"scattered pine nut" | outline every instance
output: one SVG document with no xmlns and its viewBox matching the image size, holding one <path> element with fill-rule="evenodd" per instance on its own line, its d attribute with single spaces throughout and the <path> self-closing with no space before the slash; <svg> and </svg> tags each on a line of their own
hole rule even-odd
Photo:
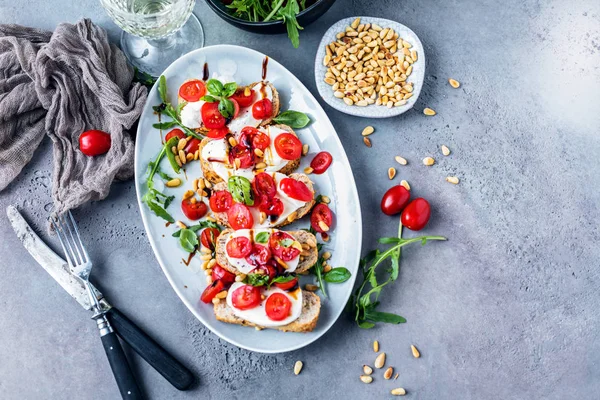
<svg viewBox="0 0 600 400">
<path fill-rule="evenodd" d="M 204 182 L 205 180 L 205 187 L 207 188 L 211 188 L 212 186 L 212 184 L 210 183 L 211 182 L 205 179 Z"/>
<path fill-rule="evenodd" d="M 425 157 L 423 160 L 423 164 L 427 166 L 431 166 L 434 165 L 435 161 L 432 157 Z"/>
<path fill-rule="evenodd" d="M 363 365 L 363 371 L 365 375 L 371 375 L 373 373 L 373 369 L 369 366 L 367 365 Z"/>
<path fill-rule="evenodd" d="M 200 257 L 200 259 L 206 261 L 210 261 L 212 258 L 212 254 L 202 254 Z M 208 268 L 208 265 L 207 266 Z"/>
<path fill-rule="evenodd" d="M 392 377 L 393 371 L 393 367 L 388 367 L 384 373 L 384 379 L 388 380 Z"/>
<path fill-rule="evenodd" d="M 302 155 L 305 156 L 308 154 L 309 150 L 309 146 L 308 144 L 304 144 L 302 148 Z"/>
<path fill-rule="evenodd" d="M 357 29 L 360 23 L 360 18 L 356 18 L 351 24 L 350 26 L 355 30 Z"/>
<path fill-rule="evenodd" d="M 321 195 L 321 202 L 327 204 L 331 203 L 329 202 L 331 201 L 329 197 L 325 195 Z"/>
<path fill-rule="evenodd" d="M 264 152 L 260 149 L 255 147 L 254 152 L 257 157 L 261 157 L 261 159 L 264 155 Z"/>
<path fill-rule="evenodd" d="M 442 153 L 445 157 L 446 156 L 450 155 L 450 150 L 446 145 L 442 145 L 441 147 Z"/>
<path fill-rule="evenodd" d="M 331 265 L 327 264 L 326 263 L 323 267 L 323 272 L 327 273 L 327 272 L 331 271 L 332 268 Z"/>
<path fill-rule="evenodd" d="M 178 155 L 180 160 L 182 163 L 182 164 L 186 164 L 187 161 L 186 156 L 186 155 L 183 150 L 179 150 L 179 151 Z"/>
<path fill-rule="evenodd" d="M 237 145 L 237 141 L 236 140 L 232 135 L 228 140 L 230 145 L 233 147 L 235 147 Z"/>
<path fill-rule="evenodd" d="M 385 352 L 381 352 L 377 357 L 374 364 L 375 368 L 381 369 L 384 366 L 386 357 L 386 353 Z"/>
<path fill-rule="evenodd" d="M 459 178 L 455 176 L 448 176 L 447 178 L 446 176 L 446 181 L 453 184 L 458 184 L 459 182 Z"/>
<path fill-rule="evenodd" d="M 407 160 L 404 158 L 400 156 L 396 156 L 395 159 L 395 161 L 399 163 L 401 165 L 407 165 Z"/>
<path fill-rule="evenodd" d="M 460 87 L 460 82 L 456 81 L 455 79 L 449 78 L 448 81 L 451 86 L 456 89 Z"/>
<path fill-rule="evenodd" d="M 178 151 L 176 146 L 172 146 L 171 148 L 171 152 L 174 154 L 178 154 Z"/>
<path fill-rule="evenodd" d="M 316 292 L 319 288 L 317 285 L 311 284 L 306 284 L 305 286 L 305 290 L 312 292 Z"/>
<path fill-rule="evenodd" d="M 209 263 L 210 262 L 207 261 L 203 262 L 201 267 L 203 271 L 204 270 L 207 270 L 208 269 L 208 265 Z"/>
<path fill-rule="evenodd" d="M 194 179 L 193 182 L 193 190 L 194 192 L 198 190 L 198 184 L 199 180 L 198 179 Z"/>
<path fill-rule="evenodd" d="M 182 229 L 186 229 L 188 227 L 181 221 L 176 221 L 176 225 L 180 228 Z"/>
<path fill-rule="evenodd" d="M 215 267 L 217 262 L 216 263 L 216 259 L 212 259 L 208 261 L 207 269 L 211 269 Z"/>
<path fill-rule="evenodd" d="M 241 275 L 236 275 L 235 280 L 237 282 L 242 282 L 246 277 L 246 275 L 244 274 L 239 274 Z"/>
<path fill-rule="evenodd" d="M 320 220 L 319 223 L 319 227 L 320 227 L 322 231 L 326 232 L 329 231 L 330 228 L 329 227 L 323 220 Z"/>
<path fill-rule="evenodd" d="M 406 392 L 404 388 L 398 388 L 391 390 L 391 394 L 397 396 L 403 396 L 407 393 Z"/>
<path fill-rule="evenodd" d="M 402 180 L 400 183 L 400 185 L 404 187 L 406 190 L 410 191 L 411 189 L 409 184 L 406 180 Z"/>
<path fill-rule="evenodd" d="M 309 167 L 304 168 L 304 173 L 306 174 L 310 174 L 314 171 L 312 167 L 309 166 Z"/>
<path fill-rule="evenodd" d="M 391 181 L 396 175 L 396 169 L 392 167 L 391 166 L 388 170 L 388 176 Z"/>
<path fill-rule="evenodd" d="M 179 167 L 182 167 L 183 166 L 182 162 L 177 154 L 175 157 L 175 160 Z"/>
<path fill-rule="evenodd" d="M 411 349 L 412 353 L 415 358 L 419 358 L 420 357 L 420 353 L 418 349 L 413 345 L 411 345 Z"/>
<path fill-rule="evenodd" d="M 363 383 L 370 384 L 373 380 L 372 376 L 366 375 L 362 375 L 361 374 L 360 379 Z"/>
<path fill-rule="evenodd" d="M 379 343 L 377 340 L 373 342 L 373 349 L 375 353 L 376 351 L 376 354 L 379 350 Z"/>
<path fill-rule="evenodd" d="M 266 219 L 266 213 L 265 213 L 261 211 L 259 215 L 259 223 L 262 224 L 263 224 Z"/>
<path fill-rule="evenodd" d="M 225 299 L 227 297 L 228 293 L 228 291 L 226 290 L 224 290 L 222 291 L 218 293 L 217 293 L 216 297 L 220 299 Z"/>
<path fill-rule="evenodd" d="M 299 375 L 303 367 L 303 362 L 299 360 L 295 362 L 294 367 L 294 373 L 295 375 Z"/>
<path fill-rule="evenodd" d="M 423 111 L 424 114 L 428 116 L 432 116 L 436 115 L 436 113 L 433 109 L 429 108 L 425 108 Z"/>
<path fill-rule="evenodd" d="M 181 138 L 183 139 L 179 139 L 179 141 L 177 143 L 177 150 L 179 151 L 184 149 L 187 143 L 187 139 L 185 138 Z"/>
<path fill-rule="evenodd" d="M 220 299 L 218 297 L 214 297 L 212 300 L 212 303 L 216 305 L 220 303 Z"/>
<path fill-rule="evenodd" d="M 368 126 L 364 128 L 362 132 L 362 136 L 368 136 L 374 133 L 374 128 L 372 126 Z"/>
<path fill-rule="evenodd" d="M 211 276 L 207 276 L 206 279 L 207 285 L 209 285 L 213 283 L 212 277 Z"/>
<path fill-rule="evenodd" d="M 399 377 L 399 373 L 396 373 L 393 379 L 394 380 L 395 380 Z"/>
<path fill-rule="evenodd" d="M 327 251 L 323 253 L 322 258 L 325 260 L 329 260 L 331 257 L 331 252 Z"/>
<path fill-rule="evenodd" d="M 372 144 L 370 139 L 366 137 L 364 137 L 363 140 L 364 144 L 368 147 L 372 147 Z"/>
<path fill-rule="evenodd" d="M 194 197 L 193 196 L 190 200 L 191 204 L 195 204 L 197 203 L 197 199 Z"/>
<path fill-rule="evenodd" d="M 183 200 L 186 200 L 192 197 L 193 197 L 195 192 L 191 190 L 187 190 L 184 194 L 183 196 Z"/>
<path fill-rule="evenodd" d="M 267 164 L 263 162 L 259 163 L 258 162 L 255 166 L 256 169 L 265 169 L 267 166 Z M 236 159 L 236 162 L 240 160 L 238 159 Z"/>
<path fill-rule="evenodd" d="M 200 151 L 198 150 L 197 149 L 194 153 L 194 157 L 193 158 L 194 160 L 198 160 L 200 155 Z"/>
<path fill-rule="evenodd" d="M 181 181 L 179 178 L 175 178 L 171 180 L 170 179 L 167 183 L 166 181 L 166 186 L 169 187 L 177 187 L 181 185 Z"/>
</svg>

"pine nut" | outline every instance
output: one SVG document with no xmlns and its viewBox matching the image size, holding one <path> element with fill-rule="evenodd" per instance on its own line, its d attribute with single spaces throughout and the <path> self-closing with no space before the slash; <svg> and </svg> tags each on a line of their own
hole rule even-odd
<svg viewBox="0 0 600 400">
<path fill-rule="evenodd" d="M 433 109 L 429 108 L 425 108 L 423 111 L 424 114 L 428 116 L 432 116 L 436 115 L 436 113 Z"/>
<path fill-rule="evenodd" d="M 392 167 L 391 166 L 388 170 L 388 177 L 391 181 L 396 175 L 396 169 Z"/>
<path fill-rule="evenodd" d="M 166 181 L 166 186 L 169 187 L 176 187 L 180 186 L 182 182 L 181 181 L 179 178 L 175 178 L 171 180 L 170 179 L 167 183 Z"/>
<path fill-rule="evenodd" d="M 194 154 L 190 153 L 187 153 L 186 156 L 186 161 L 188 162 L 194 160 Z"/>
<path fill-rule="evenodd" d="M 193 196 L 195 192 L 191 190 L 187 190 L 184 194 L 183 196 L 183 200 L 186 200 Z"/>
<path fill-rule="evenodd" d="M 395 380 L 399 377 L 399 373 L 396 373 L 394 377 L 394 381 Z"/>
<path fill-rule="evenodd" d="M 443 145 L 441 147 L 442 153 L 445 157 L 446 156 L 450 155 L 450 150 L 447 146 Z"/>
<path fill-rule="evenodd" d="M 329 227 L 323 220 L 320 220 L 318 224 L 322 231 L 326 232 L 329 231 L 330 228 Z"/>
<path fill-rule="evenodd" d="M 175 158 L 175 160 L 179 167 L 182 167 L 183 165 L 178 155 L 176 155 Z"/>
<path fill-rule="evenodd" d="M 371 141 L 368 137 L 364 137 L 363 140 L 364 144 L 368 147 L 372 147 L 372 145 Z"/>
<path fill-rule="evenodd" d="M 325 195 L 321 195 L 321 202 L 326 204 L 330 204 L 331 201 L 329 197 Z"/>
<path fill-rule="evenodd" d="M 391 377 L 393 373 L 393 367 L 388 367 L 384 373 L 384 379 L 389 380 Z"/>
<path fill-rule="evenodd" d="M 391 394 L 395 396 L 403 396 L 407 393 L 406 392 L 404 388 L 396 388 L 392 390 L 391 389 Z"/>
<path fill-rule="evenodd" d="M 395 158 L 396 162 L 397 162 L 401 165 L 407 165 L 407 160 L 404 158 L 400 156 L 396 156 Z"/>
<path fill-rule="evenodd" d="M 295 375 L 299 375 L 303 367 L 303 365 L 302 361 L 296 361 L 294 367 L 294 373 Z"/>
<path fill-rule="evenodd" d="M 404 187 L 405 189 L 409 191 L 411 190 L 410 187 L 409 183 L 405 180 L 402 180 L 400 183 L 400 185 Z"/>
<path fill-rule="evenodd" d="M 292 222 L 297 218 L 297 214 L 299 214 L 295 211 L 293 212 L 287 217 L 287 221 Z"/>
<path fill-rule="evenodd" d="M 193 182 L 193 190 L 194 192 L 197 191 L 198 187 L 198 179 L 194 179 Z"/>
<path fill-rule="evenodd" d="M 182 138 L 181 140 L 180 138 L 177 144 L 177 150 L 179 151 L 184 149 L 187 143 L 187 139 L 186 138 Z"/>
<path fill-rule="evenodd" d="M 454 79 L 450 78 L 448 81 L 451 86 L 456 89 L 460 87 L 460 82 L 459 82 Z"/>
<path fill-rule="evenodd" d="M 356 18 L 351 24 L 350 26 L 354 29 L 357 29 L 360 23 L 360 18 Z"/>
<path fill-rule="evenodd" d="M 176 225 L 180 228 L 182 229 L 186 229 L 188 227 L 181 221 L 176 221 Z"/>
<path fill-rule="evenodd" d="M 306 284 L 304 288 L 306 290 L 310 292 L 315 292 L 320 288 L 316 285 L 312 284 Z"/>
<path fill-rule="evenodd" d="M 211 300 L 214 305 L 216 305 L 220 303 L 220 299 L 217 297 L 215 297 Z"/>
<path fill-rule="evenodd" d="M 234 147 L 238 144 L 235 138 L 233 137 L 229 137 L 228 141 L 231 146 Z"/>
<path fill-rule="evenodd" d="M 176 146 L 172 146 L 171 148 L 171 152 L 174 154 L 178 154 L 178 151 Z"/>
<path fill-rule="evenodd" d="M 244 274 L 239 274 L 241 275 L 236 275 L 235 280 L 237 282 L 242 282 L 246 277 L 246 275 Z"/>
<path fill-rule="evenodd" d="M 187 160 L 186 161 L 186 156 L 183 150 L 179 150 L 179 151 L 178 155 L 180 160 L 182 163 L 182 164 L 186 164 Z"/>
<path fill-rule="evenodd" d="M 370 135 L 374 132 L 374 128 L 372 126 L 368 126 L 364 128 L 361 134 L 363 135 L 361 136 L 366 136 Z"/>
<path fill-rule="evenodd" d="M 327 272 L 331 271 L 332 267 L 331 265 L 325 264 L 323 267 L 323 272 L 327 273 Z"/>
<path fill-rule="evenodd" d="M 217 262 L 216 259 L 213 259 L 209 260 L 209 261 L 207 265 L 207 269 L 212 269 L 216 266 Z"/>
<path fill-rule="evenodd" d="M 362 375 L 361 374 L 360 379 L 363 383 L 370 384 L 373 380 L 372 376 L 366 375 Z"/>
<path fill-rule="evenodd" d="M 458 184 L 460 179 L 454 176 L 448 176 L 447 178 L 446 176 L 446 181 L 453 184 Z"/>
<path fill-rule="evenodd" d="M 375 353 L 379 352 L 379 343 L 377 340 L 373 342 L 373 349 Z"/>
<path fill-rule="evenodd" d="M 256 156 L 261 158 L 264 157 L 264 153 L 261 149 L 257 148 L 256 149 L 255 147 L 254 152 Z"/>
<path fill-rule="evenodd" d="M 305 156 L 308 154 L 309 150 L 309 146 L 308 144 L 304 144 L 302 148 L 302 155 Z"/>
<path fill-rule="evenodd" d="M 411 345 L 411 348 L 412 354 L 415 358 L 419 358 L 420 357 L 420 353 L 418 349 L 413 345 Z"/>
<path fill-rule="evenodd" d="M 197 203 L 197 199 L 194 197 L 193 196 L 190 200 L 191 204 L 195 204 Z"/>
<path fill-rule="evenodd" d="M 322 258 L 325 260 L 329 260 L 331 257 L 331 252 L 327 251 L 323 253 Z"/>
<path fill-rule="evenodd" d="M 373 369 L 369 366 L 367 365 L 363 365 L 363 371 L 365 375 L 371 375 L 373 373 Z"/>
<path fill-rule="evenodd" d="M 427 166 L 431 166 L 434 165 L 435 161 L 432 157 L 425 157 L 423 160 L 423 164 Z"/>
<path fill-rule="evenodd" d="M 304 168 L 304 173 L 308 175 L 309 174 L 313 173 L 313 171 L 314 171 L 312 167 L 309 166 L 309 167 Z"/>
<path fill-rule="evenodd" d="M 257 163 L 255 166 L 256 169 L 265 169 L 267 166 L 267 164 L 263 162 L 259 162 L 261 163 Z M 236 161 L 239 161 L 239 159 L 236 159 Z"/>
<path fill-rule="evenodd" d="M 374 364 L 375 368 L 381 369 L 383 367 L 385 363 L 386 353 L 380 353 L 377 357 Z"/>
<path fill-rule="evenodd" d="M 228 292 L 229 291 L 225 290 L 220 292 L 215 296 L 219 299 L 225 299 L 227 297 L 228 293 Z"/>
<path fill-rule="evenodd" d="M 262 224 L 263 224 L 266 219 L 266 213 L 262 212 L 260 212 L 259 217 L 259 223 Z"/>
</svg>

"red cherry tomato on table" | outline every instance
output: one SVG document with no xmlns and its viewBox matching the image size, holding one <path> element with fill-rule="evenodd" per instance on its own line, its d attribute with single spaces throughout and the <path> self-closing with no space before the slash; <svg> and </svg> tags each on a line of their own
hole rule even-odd
<svg viewBox="0 0 600 400">
<path fill-rule="evenodd" d="M 298 278 L 294 278 L 288 282 L 282 283 L 275 282 L 274 285 L 279 288 L 283 290 L 289 290 L 295 288 L 298 283 Z"/>
<path fill-rule="evenodd" d="M 205 303 L 210 303 L 215 296 L 224 289 L 224 284 L 221 280 L 216 280 L 211 284 L 206 287 L 201 296 L 201 301 Z"/>
<path fill-rule="evenodd" d="M 217 128 L 209 129 L 207 133 L 205 135 L 210 138 L 213 139 L 221 139 L 225 137 L 229 132 L 229 130 L 226 126 L 221 128 Z"/>
<path fill-rule="evenodd" d="M 236 90 L 236 92 L 229 98 L 233 100 L 235 100 L 239 103 L 240 107 L 247 107 L 251 105 L 252 105 L 254 99 L 255 91 L 250 89 L 247 96 L 246 93 L 245 88 L 240 88 Z"/>
<path fill-rule="evenodd" d="M 251 229 L 254 223 L 253 217 L 249 209 L 246 205 L 240 203 L 236 203 L 231 206 L 227 212 L 228 222 L 232 229 L 236 230 L 243 229 Z"/>
<path fill-rule="evenodd" d="M 200 80 L 193 80 L 186 82 L 180 87 L 179 92 L 179 96 L 188 102 L 195 102 L 200 100 L 206 93 L 206 88 L 204 82 Z"/>
<path fill-rule="evenodd" d="M 268 99 L 265 98 L 258 101 L 252 106 L 252 113 L 254 118 L 258 120 L 267 119 L 271 117 L 273 111 L 272 102 Z"/>
<path fill-rule="evenodd" d="M 381 203 L 381 209 L 384 214 L 389 215 L 394 215 L 400 213 L 405 207 L 408 203 L 410 199 L 410 192 L 404 187 L 400 185 L 392 187 L 386 191 L 382 198 Z"/>
<path fill-rule="evenodd" d="M 320 221 L 327 225 L 327 227 L 331 228 L 333 219 L 333 214 L 329 208 L 326 204 L 320 203 L 315 206 L 311 214 L 310 220 L 312 228 L 316 231 L 320 233 L 326 232 L 320 225 Z"/>
<path fill-rule="evenodd" d="M 279 135 L 274 139 L 274 143 L 275 149 L 278 155 L 282 158 L 286 160 L 293 160 L 297 159 L 301 156 L 302 150 L 302 144 L 298 138 L 294 135 L 290 133 L 284 133 Z"/>
<path fill-rule="evenodd" d="M 79 138 L 79 146 L 82 153 L 88 156 L 95 156 L 104 154 L 108 152 L 111 146 L 111 138 L 109 134 L 105 132 L 98 130 L 89 130 L 82 133 Z"/>
<path fill-rule="evenodd" d="M 214 282 L 215 281 L 220 281 L 225 285 L 223 286 L 228 286 L 232 284 L 235 280 L 235 274 L 232 273 L 226 270 L 219 265 L 217 264 L 213 269 L 211 276 Z"/>
<path fill-rule="evenodd" d="M 228 241 L 226 246 L 226 250 L 228 255 L 233 258 L 243 258 L 249 255 L 252 251 L 253 247 L 251 241 L 246 237 L 241 236 L 239 237 L 235 237 Z"/>
<path fill-rule="evenodd" d="M 286 295 L 282 293 L 272 293 L 267 299 L 265 306 L 267 316 L 272 320 L 277 321 L 283 320 L 289 316 L 292 304 Z"/>
<path fill-rule="evenodd" d="M 254 245 L 250 254 L 246 256 L 246 261 L 250 264 L 256 266 L 262 265 L 266 264 L 271 257 L 271 252 L 268 247 L 258 244 L 254 244 Z"/>
<path fill-rule="evenodd" d="M 214 250 L 217 238 L 220 234 L 219 230 L 215 228 L 206 228 L 202 231 L 201 236 L 201 244 L 206 248 L 211 249 L 209 250 Z"/>
<path fill-rule="evenodd" d="M 229 192 L 225 190 L 220 190 L 222 191 L 217 191 L 213 192 L 209 200 L 210 207 L 213 212 L 225 212 L 232 206 L 233 202 L 232 196 Z"/>
<path fill-rule="evenodd" d="M 428 223 L 430 216 L 430 206 L 427 200 L 421 198 L 417 198 L 410 202 L 404 209 L 401 216 L 401 223 L 409 229 L 415 231 L 421 230 Z"/>
<path fill-rule="evenodd" d="M 310 166 L 315 174 L 321 174 L 325 172 L 332 163 L 332 156 L 329 152 L 323 151 L 315 156 L 311 162 Z"/>
<path fill-rule="evenodd" d="M 205 216 L 208 212 L 208 208 L 206 204 L 202 201 L 198 201 L 192 204 L 191 199 L 184 199 L 181 204 L 182 210 L 186 217 L 191 220 L 198 220 Z"/>
<path fill-rule="evenodd" d="M 293 199 L 301 201 L 307 202 L 312 200 L 314 195 L 305 183 L 291 178 L 285 178 L 280 181 L 280 187 L 283 192 L 288 196 Z"/>
<path fill-rule="evenodd" d="M 226 118 L 222 115 L 218 109 L 218 102 L 209 103 L 208 102 L 202 105 L 201 112 L 201 117 L 205 127 L 209 129 L 220 128 L 224 127 L 226 124 Z"/>
<path fill-rule="evenodd" d="M 179 137 L 177 138 L 182 139 L 186 137 L 186 136 L 182 130 L 177 128 L 176 128 L 172 130 L 165 136 L 165 141 L 169 141 L 170 139 L 174 137 Z"/>
<path fill-rule="evenodd" d="M 236 159 L 239 160 L 239 168 L 243 169 L 252 167 L 254 164 L 254 154 L 251 149 L 240 144 L 238 144 L 230 149 L 229 154 L 229 161 L 230 165 L 237 165 L 235 162 Z"/>
<path fill-rule="evenodd" d="M 236 308 L 240 310 L 245 310 L 254 308 L 258 306 L 261 301 L 261 296 L 259 287 L 254 287 L 250 285 L 245 285 L 237 288 L 232 294 L 232 305 Z"/>
<path fill-rule="evenodd" d="M 289 261 L 295 258 L 300 254 L 300 250 L 296 248 L 291 246 L 291 242 L 295 241 L 294 237 L 287 233 L 282 231 L 276 231 L 271 234 L 269 241 L 269 245 L 273 254 L 279 258 L 284 261 Z"/>
<path fill-rule="evenodd" d="M 195 153 L 199 148 L 199 146 L 201 142 L 199 139 L 192 137 L 190 138 L 189 138 L 187 143 L 184 149 L 185 153 Z"/>
</svg>

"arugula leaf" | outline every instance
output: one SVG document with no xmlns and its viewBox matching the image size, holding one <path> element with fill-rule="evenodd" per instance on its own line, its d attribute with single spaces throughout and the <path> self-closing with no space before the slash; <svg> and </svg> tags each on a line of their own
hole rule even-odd
<svg viewBox="0 0 600 400">
<path fill-rule="evenodd" d="M 291 128 L 298 129 L 303 128 L 310 123 L 310 119 L 307 114 L 298 111 L 288 110 L 275 117 L 274 121 L 280 124 L 284 124 L 290 126 Z"/>
<path fill-rule="evenodd" d="M 209 228 L 207 227 L 219 229 L 217 230 L 221 231 L 222 230 L 220 226 L 216 223 L 212 221 L 206 220 L 195 225 L 189 226 L 186 229 L 196 232 L 204 228 Z M 181 229 L 176 231 L 172 234 L 172 237 L 179 237 L 181 233 Z"/>
<path fill-rule="evenodd" d="M 332 269 L 325 274 L 324 278 L 326 282 L 333 283 L 342 283 L 348 280 L 352 276 L 349 270 L 343 267 L 338 267 Z"/>
<path fill-rule="evenodd" d="M 173 169 L 176 173 L 179 173 L 181 169 L 175 159 L 175 155 L 171 150 L 172 147 L 177 145 L 179 138 L 175 136 L 174 136 L 167 141 L 164 146 L 166 150 L 166 154 L 170 164 Z"/>
<path fill-rule="evenodd" d="M 206 85 L 206 87 L 208 91 L 211 95 L 219 97 L 224 88 L 222 83 L 219 80 L 215 79 L 209 79 Z"/>
<path fill-rule="evenodd" d="M 231 97 L 235 92 L 237 89 L 237 83 L 235 82 L 230 82 L 225 84 L 223 89 L 221 93 L 221 96 L 227 98 L 227 97 Z"/>
<path fill-rule="evenodd" d="M 396 324 L 405 323 L 407 322 L 405 318 L 396 314 L 384 312 L 372 311 L 365 314 L 365 319 L 369 321 L 376 322 L 380 322 Z"/>
<path fill-rule="evenodd" d="M 249 180 L 242 176 L 233 176 L 228 179 L 228 190 L 231 194 L 233 198 L 236 202 L 252 206 L 254 205 L 254 201 L 251 184 Z"/>
<path fill-rule="evenodd" d="M 174 179 L 162 171 L 161 171 L 160 167 L 154 165 L 156 164 L 152 161 L 150 161 L 148 166 L 149 170 L 154 170 L 156 174 L 158 174 L 163 180 L 168 181 L 172 179 Z"/>
<path fill-rule="evenodd" d="M 286 26 L 288 34 L 294 48 L 299 48 L 299 34 L 298 30 L 304 29 L 297 23 L 296 16 L 300 10 L 298 5 L 297 0 L 288 0 L 285 6 L 284 6 L 278 11 L 278 15 L 282 18 Z"/>
<path fill-rule="evenodd" d="M 269 280 L 269 275 L 263 274 L 259 274 L 251 273 L 246 276 L 246 277 L 243 282 L 249 285 L 257 287 L 264 286 L 268 284 Z"/>
<path fill-rule="evenodd" d="M 181 247 L 187 252 L 191 253 L 195 251 L 198 244 L 198 238 L 195 232 L 191 230 L 186 228 L 187 229 L 181 229 L 179 240 Z"/>
<path fill-rule="evenodd" d="M 156 82 L 156 78 L 155 78 L 151 75 L 145 72 L 141 71 L 136 67 L 134 67 L 134 77 L 133 81 L 138 82 L 149 88 L 155 84 Z"/>
<path fill-rule="evenodd" d="M 231 100 L 224 98 L 222 98 L 219 103 L 218 108 L 219 112 L 226 118 L 232 118 L 234 114 L 235 110 L 234 104 Z"/>
<path fill-rule="evenodd" d="M 170 121 L 152 124 L 153 128 L 158 129 L 169 129 L 173 127 L 178 125 L 177 121 L 173 120 L 174 121 Z"/>
<path fill-rule="evenodd" d="M 167 97 L 167 93 L 166 78 L 164 75 L 161 75 L 159 79 L 158 93 L 162 102 L 163 103 L 168 103 Z"/>
<path fill-rule="evenodd" d="M 263 231 L 263 232 L 258 233 L 255 237 L 255 242 L 263 244 L 267 243 L 269 239 L 270 235 L 268 232 Z"/>
<path fill-rule="evenodd" d="M 160 173 L 158 165 L 166 153 L 165 145 L 163 147 L 157 156 L 155 160 L 149 163 L 149 170 L 146 182 L 147 192 L 143 195 L 142 200 L 154 214 L 162 218 L 168 222 L 173 223 L 175 222 L 174 218 L 165 210 L 174 198 L 174 196 L 168 196 L 154 189 L 154 185 L 153 178 L 156 173 Z"/>
</svg>

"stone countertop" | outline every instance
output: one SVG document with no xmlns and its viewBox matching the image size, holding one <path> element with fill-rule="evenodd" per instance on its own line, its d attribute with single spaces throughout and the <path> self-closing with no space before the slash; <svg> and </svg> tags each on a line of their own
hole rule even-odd
<svg viewBox="0 0 600 400">
<path fill-rule="evenodd" d="M 409 322 L 400 326 L 382 325 L 363 331 L 343 316 L 322 339 L 304 349 L 280 355 L 263 355 L 241 350 L 217 338 L 192 316 L 170 287 L 152 253 L 138 211 L 133 182 L 115 183 L 108 199 L 84 206 L 76 212 L 97 267 L 92 275 L 109 299 L 199 375 L 199 385 L 192 391 L 178 392 L 136 355 L 132 355 L 133 367 L 149 399 L 232 399 L 289 397 L 310 399 L 385 398 L 393 387 L 405 387 L 413 399 L 584 399 L 596 397 L 600 389 L 599 247 L 600 161 L 600 3 L 590 0 L 576 2 L 523 0 L 485 1 L 384 0 L 369 2 L 338 0 L 329 12 L 301 33 L 301 49 L 293 50 L 285 35 L 269 37 L 243 32 L 223 22 L 200 0 L 194 9 L 206 31 L 206 45 L 228 43 L 244 45 L 263 52 L 278 60 L 315 93 L 313 70 L 315 49 L 326 29 L 337 20 L 357 14 L 392 18 L 412 28 L 423 42 L 427 56 L 426 82 L 415 109 L 397 118 L 371 121 L 344 115 L 324 105 L 346 149 L 359 188 L 364 224 L 363 251 L 373 248 L 379 236 L 395 234 L 398 221 L 379 212 L 380 195 L 391 185 L 386 173 L 399 153 L 410 161 L 407 167 L 399 167 L 395 183 L 405 178 L 413 187 L 413 195 L 429 198 L 433 208 L 431 222 L 424 232 L 447 235 L 451 241 L 404 250 L 400 280 L 384 290 L 382 309 L 401 313 Z M 7 399 L 116 399 L 119 395 L 90 315 L 79 307 L 22 248 L 2 211 L 0 218 L 0 307 L 0 397 Z M 0 0 L 0 21 L 51 29 L 58 23 L 88 17 L 108 29 L 114 41 L 120 33 L 96 1 Z M 50 206 L 51 146 L 47 138 L 24 173 L 0 195 L 0 209 L 16 203 L 47 240 L 44 221 Z M 371 385 L 360 383 L 361 365 L 374 363 L 372 341 L 377 339 L 400 375 L 397 381 L 384 381 L 378 369 Z M 371 149 L 364 146 L 359 132 L 369 123 L 376 128 Z M 420 160 L 429 154 L 437 159 L 435 167 L 424 167 Z M 291 373 L 296 359 L 306 364 L 300 376 Z M 462 179 L 457 187 L 443 181 L 448 174 Z M 410 343 L 421 349 L 421 359 L 411 358 Z M 439 112 L 435 117 L 425 117 L 421 111 L 428 106 Z M 463 84 L 457 91 L 446 83 L 451 76 Z M 441 143 L 453 150 L 449 158 L 440 155 Z"/>
</svg>

